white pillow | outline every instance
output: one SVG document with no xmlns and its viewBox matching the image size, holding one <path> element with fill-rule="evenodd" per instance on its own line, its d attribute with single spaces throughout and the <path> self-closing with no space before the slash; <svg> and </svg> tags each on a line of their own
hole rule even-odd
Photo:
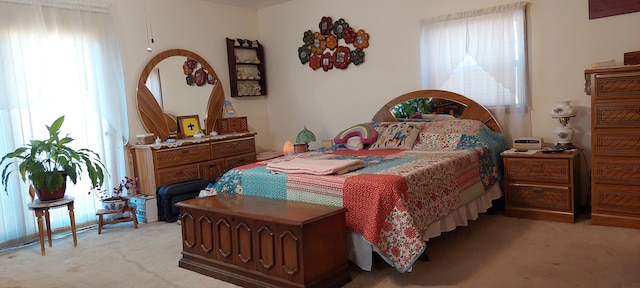
<svg viewBox="0 0 640 288">
<path fill-rule="evenodd" d="M 351 150 L 360 150 L 364 147 L 360 136 L 355 136 L 347 139 L 346 145 L 346 149 L 347 148 Z"/>
</svg>

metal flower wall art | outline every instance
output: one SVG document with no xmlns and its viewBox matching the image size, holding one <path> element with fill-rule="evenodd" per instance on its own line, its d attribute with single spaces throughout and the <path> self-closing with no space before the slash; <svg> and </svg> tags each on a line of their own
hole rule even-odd
<svg viewBox="0 0 640 288">
<path fill-rule="evenodd" d="M 365 54 L 364 50 L 369 46 L 369 35 L 362 29 L 357 30 L 349 25 L 345 20 L 341 18 L 334 22 L 331 17 L 326 16 L 321 19 L 319 26 L 319 31 L 315 32 L 308 30 L 304 32 L 302 40 L 304 44 L 298 48 L 298 57 L 303 65 L 308 63 L 309 67 L 314 70 L 321 68 L 326 72 L 334 68 L 345 69 L 352 63 L 357 66 L 364 62 Z"/>
</svg>

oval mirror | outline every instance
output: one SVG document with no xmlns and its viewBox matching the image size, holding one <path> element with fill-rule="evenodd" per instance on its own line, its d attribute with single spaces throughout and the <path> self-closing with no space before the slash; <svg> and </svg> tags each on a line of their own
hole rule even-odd
<svg viewBox="0 0 640 288">
<path fill-rule="evenodd" d="M 152 133 L 163 141 L 167 139 L 171 133 L 175 132 L 177 125 L 175 116 L 180 116 L 165 112 L 166 105 L 170 105 L 171 101 L 165 101 L 164 105 L 160 104 L 157 99 L 165 99 L 170 96 L 174 101 L 180 97 L 188 97 L 191 95 L 166 95 L 169 94 L 176 94 L 180 92 L 171 92 L 161 89 L 163 96 L 155 95 L 147 85 L 151 75 L 152 75 L 162 61 L 170 57 L 179 56 L 179 61 L 184 62 L 188 59 L 192 59 L 207 72 L 204 87 L 198 88 L 211 88 L 206 107 L 204 123 L 204 132 L 209 133 L 214 130 L 216 120 L 222 111 L 224 100 L 224 93 L 223 88 L 217 75 L 212 67 L 204 58 L 193 52 L 182 49 L 171 49 L 160 53 L 151 59 L 144 68 L 140 76 L 137 87 L 136 98 L 138 113 L 141 121 L 147 132 Z M 184 73 L 182 79 L 186 86 L 194 86 L 201 81 L 202 74 L 192 73 L 196 75 L 194 81 L 199 81 L 190 84 Z M 199 114 L 198 105 L 196 104 L 188 115 Z M 182 67 L 177 67 L 174 69 L 182 69 Z"/>
</svg>

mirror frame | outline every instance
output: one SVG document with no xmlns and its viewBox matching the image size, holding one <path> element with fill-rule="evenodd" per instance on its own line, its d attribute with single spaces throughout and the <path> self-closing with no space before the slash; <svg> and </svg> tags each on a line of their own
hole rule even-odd
<svg viewBox="0 0 640 288">
<path fill-rule="evenodd" d="M 154 96 L 145 84 L 153 68 L 164 59 L 175 56 L 182 56 L 191 58 L 195 60 L 219 81 L 213 87 L 208 101 L 204 126 L 205 132 L 207 134 L 214 130 L 215 124 L 222 111 L 224 100 L 224 91 L 220 79 L 211 65 L 203 58 L 197 54 L 188 50 L 180 49 L 171 49 L 159 53 L 150 60 L 144 68 L 141 74 L 137 85 L 136 98 L 137 109 L 141 122 L 148 133 L 153 133 L 163 141 L 167 139 L 170 133 L 163 109 L 156 100 Z"/>
</svg>

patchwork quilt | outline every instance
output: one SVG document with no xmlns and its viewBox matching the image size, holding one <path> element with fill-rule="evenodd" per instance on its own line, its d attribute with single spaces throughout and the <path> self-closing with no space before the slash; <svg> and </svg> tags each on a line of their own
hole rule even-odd
<svg viewBox="0 0 640 288">
<path fill-rule="evenodd" d="M 480 141 L 460 141 L 458 149 L 441 151 L 383 149 L 379 150 L 349 150 L 340 145 L 327 149 L 292 155 L 238 167 L 226 172 L 214 185 L 215 193 L 233 193 L 346 207 L 348 211 L 346 215 L 347 228 L 362 235 L 364 239 L 377 247 L 399 272 L 408 271 L 427 246 L 421 234 L 429 224 L 446 215 L 484 193 L 499 181 L 499 168 L 495 163 L 496 151 Z M 296 158 L 313 159 L 357 159 L 366 163 L 363 168 L 341 175 L 275 174 L 265 167 L 270 163 L 288 161 Z"/>
</svg>

